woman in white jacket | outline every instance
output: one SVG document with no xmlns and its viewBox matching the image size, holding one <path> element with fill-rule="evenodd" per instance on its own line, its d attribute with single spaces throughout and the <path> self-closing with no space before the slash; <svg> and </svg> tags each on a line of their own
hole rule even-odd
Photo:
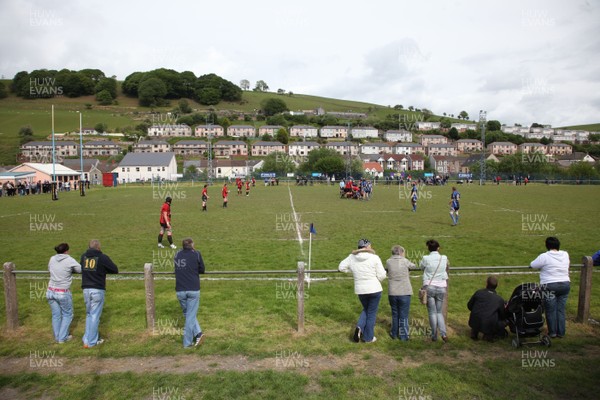
<svg viewBox="0 0 600 400">
<path fill-rule="evenodd" d="M 570 258 L 567 252 L 560 250 L 560 242 L 558 238 L 554 237 L 548 237 L 544 243 L 548 251 L 539 255 L 530 265 L 531 268 L 540 269 L 540 283 L 543 291 L 543 297 L 548 329 L 548 335 L 552 338 L 561 338 L 566 334 L 565 310 L 566 304 L 570 290 L 570 281 L 569 274 Z"/>
<path fill-rule="evenodd" d="M 372 343 L 376 341 L 374 334 L 375 321 L 382 292 L 382 287 L 380 281 L 386 278 L 386 273 L 381 260 L 375 253 L 371 247 L 371 243 L 366 239 L 361 239 L 358 243 L 358 249 L 353 252 L 339 264 L 338 270 L 345 273 L 352 272 L 354 280 L 354 289 L 363 307 L 354 334 L 353 338 L 355 342 L 363 341 Z"/>
</svg>

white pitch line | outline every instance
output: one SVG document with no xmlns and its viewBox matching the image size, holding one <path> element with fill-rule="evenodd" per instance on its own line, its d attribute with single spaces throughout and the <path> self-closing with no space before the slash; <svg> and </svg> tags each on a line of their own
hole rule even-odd
<svg viewBox="0 0 600 400">
<path fill-rule="evenodd" d="M 291 207 L 293 212 L 295 225 L 299 244 L 302 255 L 304 257 L 305 255 L 303 247 L 303 241 L 299 227 L 300 226 L 298 217 L 294 207 L 293 200 L 293 198 L 290 187 L 288 186 L 289 195 L 290 199 Z"/>
</svg>

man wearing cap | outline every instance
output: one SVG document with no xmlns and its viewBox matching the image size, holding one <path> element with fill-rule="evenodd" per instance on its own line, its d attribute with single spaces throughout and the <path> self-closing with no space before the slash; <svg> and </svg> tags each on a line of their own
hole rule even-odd
<svg viewBox="0 0 600 400">
<path fill-rule="evenodd" d="M 354 280 L 354 289 L 363 307 L 354 332 L 353 341 L 358 342 L 361 340 L 371 343 L 377 340 L 374 334 L 374 330 L 377 312 L 382 292 L 382 287 L 380 281 L 386 278 L 386 273 L 381 260 L 375 253 L 368 239 L 360 239 L 358 243 L 358 249 L 354 251 L 340 263 L 338 268 L 340 272 L 352 272 Z"/>
<path fill-rule="evenodd" d="M 162 241 L 165 230 L 166 230 L 169 243 L 171 248 L 174 249 L 177 247 L 173 244 L 171 224 L 171 211 L 170 206 L 172 201 L 171 197 L 167 197 L 164 203 L 161 208 L 160 223 L 161 228 L 158 237 L 158 248 L 164 248 Z"/>
</svg>

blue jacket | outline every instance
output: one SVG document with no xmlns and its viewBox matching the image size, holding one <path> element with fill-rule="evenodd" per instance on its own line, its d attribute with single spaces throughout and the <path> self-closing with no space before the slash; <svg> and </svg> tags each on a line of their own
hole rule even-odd
<svg viewBox="0 0 600 400">
<path fill-rule="evenodd" d="M 182 249 L 176 253 L 174 260 L 174 264 L 176 283 L 176 291 L 200 291 L 200 283 L 199 274 L 205 274 L 205 266 L 201 255 L 199 251 L 192 249 Z"/>
</svg>

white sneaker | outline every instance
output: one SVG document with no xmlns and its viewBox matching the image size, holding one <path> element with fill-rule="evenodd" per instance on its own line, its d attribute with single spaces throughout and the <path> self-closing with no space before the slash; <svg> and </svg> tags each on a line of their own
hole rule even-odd
<svg viewBox="0 0 600 400">
<path fill-rule="evenodd" d="M 171 243 L 170 248 L 175 249 L 176 249 L 176 247 L 173 243 L 172 245 Z"/>
<path fill-rule="evenodd" d="M 373 337 L 372 341 L 368 342 L 369 343 L 373 343 L 377 341 L 377 338 L 375 337 Z"/>
<path fill-rule="evenodd" d="M 158 243 L 158 248 L 164 248 L 164 245 L 162 243 Z"/>
</svg>

